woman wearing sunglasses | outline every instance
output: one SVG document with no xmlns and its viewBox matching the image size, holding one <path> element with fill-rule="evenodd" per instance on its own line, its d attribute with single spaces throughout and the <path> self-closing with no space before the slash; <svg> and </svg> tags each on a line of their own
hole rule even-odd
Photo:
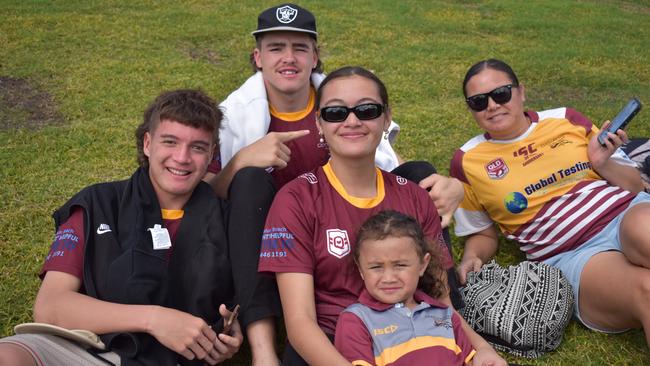
<svg viewBox="0 0 650 366">
<path fill-rule="evenodd" d="M 344 67 L 333 72 L 324 79 L 316 95 L 317 125 L 321 140 L 329 145 L 331 158 L 327 164 L 301 176 L 284 186 L 277 195 L 268 214 L 261 247 L 259 270 L 276 274 L 289 341 L 284 360 L 285 365 L 337 365 L 350 364 L 336 350 L 331 342 L 340 312 L 356 301 L 363 288 L 363 282 L 353 262 L 352 249 L 357 230 L 367 218 L 385 209 L 393 209 L 415 217 L 422 226 L 426 235 L 444 255 L 447 268 L 453 267 L 453 263 L 441 236 L 440 218 L 426 191 L 406 179 L 378 169 L 374 161 L 375 150 L 392 118 L 385 86 L 373 73 L 358 67 Z M 473 344 L 478 353 L 476 357 L 493 361 L 495 365 L 506 363 L 474 332 Z"/>
<path fill-rule="evenodd" d="M 496 253 L 498 242 L 495 222 L 508 239 L 517 241 L 529 260 L 543 261 L 562 270 L 572 284 L 575 297 L 575 317 L 589 328 L 604 332 L 619 332 L 636 326 L 646 329 L 646 342 L 650 345 L 650 214 L 650 196 L 644 192 L 639 173 L 617 148 L 628 138 L 623 130 L 608 134 L 609 139 L 603 147 L 597 141 L 598 128 L 576 110 L 562 108 L 540 112 L 524 111 L 525 91 L 511 68 L 502 61 L 491 59 L 474 64 L 466 74 L 463 85 L 467 104 L 475 120 L 486 133 L 470 140 L 456 152 L 451 165 L 451 174 L 464 183 L 465 198 L 455 215 L 457 236 L 468 236 L 459 272 L 463 284 L 469 271 L 477 271 Z"/>
</svg>

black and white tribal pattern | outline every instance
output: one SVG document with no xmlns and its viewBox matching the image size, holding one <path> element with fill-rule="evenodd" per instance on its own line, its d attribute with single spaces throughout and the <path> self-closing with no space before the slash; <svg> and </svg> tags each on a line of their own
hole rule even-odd
<svg viewBox="0 0 650 366">
<path fill-rule="evenodd" d="M 481 268 L 481 272 L 469 272 L 467 280 L 467 286 L 460 289 L 467 306 L 460 312 L 471 326 L 498 350 L 509 352 L 521 357 L 536 358 L 546 352 L 554 350 L 560 345 L 564 331 L 572 315 L 574 302 L 571 286 L 559 269 L 539 262 L 525 261 L 517 265 L 505 268 L 492 261 Z"/>
</svg>

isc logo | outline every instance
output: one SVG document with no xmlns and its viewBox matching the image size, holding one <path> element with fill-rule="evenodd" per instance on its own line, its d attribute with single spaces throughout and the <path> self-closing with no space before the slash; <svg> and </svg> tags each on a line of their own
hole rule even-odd
<svg viewBox="0 0 650 366">
<path fill-rule="evenodd" d="M 395 332 L 398 328 L 399 327 L 395 325 L 391 325 L 384 328 L 380 328 L 376 329 L 373 330 L 374 335 L 382 335 L 389 334 Z"/>
<path fill-rule="evenodd" d="M 532 143 L 528 145 L 517 150 L 513 152 L 513 156 L 516 157 L 521 156 L 528 157 L 528 155 L 533 153 L 537 151 L 538 150 L 533 147 L 534 143 Z"/>
</svg>

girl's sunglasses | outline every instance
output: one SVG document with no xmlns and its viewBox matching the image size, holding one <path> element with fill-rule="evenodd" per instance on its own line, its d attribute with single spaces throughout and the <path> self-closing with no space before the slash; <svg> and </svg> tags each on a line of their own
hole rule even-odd
<svg viewBox="0 0 650 366">
<path fill-rule="evenodd" d="M 466 102 L 469 107 L 473 110 L 478 112 L 482 111 L 486 109 L 488 105 L 488 98 L 492 98 L 495 103 L 501 104 L 505 104 L 511 100 L 513 84 L 509 84 L 494 89 L 487 93 L 479 94 L 466 98 Z"/>
<path fill-rule="evenodd" d="M 320 117 L 327 122 L 342 122 L 346 120 L 350 112 L 354 113 L 359 120 L 369 120 L 377 118 L 382 115 L 384 109 L 383 105 L 375 103 L 367 103 L 365 104 L 361 104 L 351 108 L 344 106 L 330 106 L 320 109 Z"/>
</svg>

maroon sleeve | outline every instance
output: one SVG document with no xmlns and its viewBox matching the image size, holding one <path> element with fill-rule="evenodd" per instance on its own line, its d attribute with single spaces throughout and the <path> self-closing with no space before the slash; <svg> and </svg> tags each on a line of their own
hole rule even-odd
<svg viewBox="0 0 650 366">
<path fill-rule="evenodd" d="M 426 191 L 418 188 L 417 193 L 420 195 L 417 201 L 420 207 L 418 212 L 422 213 L 420 221 L 426 238 L 432 240 L 432 243 L 436 243 L 438 252 L 441 254 L 442 264 L 445 269 L 449 269 L 454 267 L 454 263 L 451 254 L 448 249 L 447 245 L 442 234 L 442 230 L 440 217 L 437 212 L 435 205 L 431 200 Z"/>
<path fill-rule="evenodd" d="M 585 128 L 585 135 L 589 135 L 593 128 L 594 128 L 593 124 L 590 119 L 585 116 L 576 110 L 571 108 L 566 108 L 566 117 L 572 124 L 581 126 Z"/>
<path fill-rule="evenodd" d="M 468 180 L 466 176 L 462 167 L 462 162 L 464 153 L 461 149 L 457 149 L 454 154 L 450 164 L 450 176 L 459 180 L 464 183 L 469 184 Z"/>
<path fill-rule="evenodd" d="M 69 218 L 58 227 L 49 251 L 39 275 L 42 279 L 48 271 L 58 271 L 68 273 L 80 279 L 83 279 L 83 270 L 84 248 L 85 244 L 84 237 L 84 210 L 80 207 L 75 207 L 72 212 Z"/>
<path fill-rule="evenodd" d="M 373 344 L 372 339 L 363 321 L 354 314 L 350 312 L 345 311 L 340 314 L 336 328 L 335 339 L 335 346 L 342 356 L 354 365 L 375 365 L 375 360 L 373 350 Z"/>
<path fill-rule="evenodd" d="M 476 352 L 473 347 L 467 336 L 463 330 L 461 324 L 460 316 L 455 312 L 452 315 L 452 321 L 456 343 L 461 350 L 459 357 L 463 362 L 463 364 L 469 364 L 475 353 Z"/>
<path fill-rule="evenodd" d="M 294 181 L 280 190 L 274 199 L 268 214 L 264 229 L 260 251 L 259 272 L 295 272 L 313 274 L 315 266 L 313 250 L 314 233 L 313 206 L 309 203 L 312 199 L 308 195 L 306 190 Z"/>
</svg>

